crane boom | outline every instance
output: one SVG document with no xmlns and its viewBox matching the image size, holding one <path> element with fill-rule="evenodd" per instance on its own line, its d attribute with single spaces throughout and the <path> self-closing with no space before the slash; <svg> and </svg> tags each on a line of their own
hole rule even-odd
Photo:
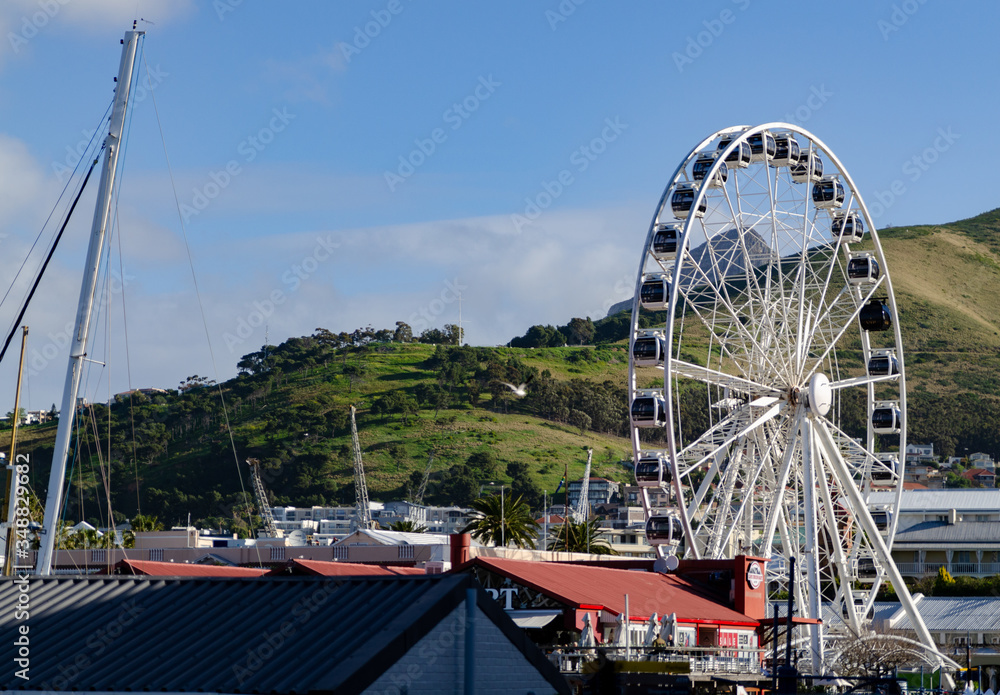
<svg viewBox="0 0 1000 695">
<path fill-rule="evenodd" d="M 434 460 L 435 454 L 433 450 L 431 450 L 428 462 L 422 481 L 415 498 L 415 504 L 422 504 L 428 483 L 432 464 Z"/>
<path fill-rule="evenodd" d="M 585 474 L 582 481 L 577 507 L 573 512 L 573 516 L 580 522 L 586 521 L 589 509 L 589 479 L 590 479 L 593 450 L 588 448 L 588 458 L 585 470 Z"/>
<path fill-rule="evenodd" d="M 350 409 L 352 437 L 354 456 L 354 468 L 358 522 L 359 529 L 371 529 L 375 527 L 371 516 L 370 507 L 360 446 L 355 417 L 356 410 L 353 404 Z"/>
<path fill-rule="evenodd" d="M 250 467 L 254 490 L 264 527 L 267 537 L 274 538 L 278 538 L 278 533 L 273 515 L 267 499 L 266 493 L 260 473 L 259 469 L 260 463 L 258 459 L 250 458 L 246 462 Z"/>
</svg>

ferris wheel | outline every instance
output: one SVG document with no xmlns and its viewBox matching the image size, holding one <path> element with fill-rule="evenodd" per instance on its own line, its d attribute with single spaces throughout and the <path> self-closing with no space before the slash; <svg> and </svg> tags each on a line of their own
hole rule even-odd
<svg viewBox="0 0 1000 695">
<path fill-rule="evenodd" d="M 896 527 L 906 441 L 906 396 L 903 348 L 888 265 L 872 220 L 846 169 L 825 144 L 800 127 L 782 122 L 723 129 L 700 142 L 679 165 L 658 204 L 643 250 L 633 307 L 629 370 L 629 392 L 635 471 L 647 516 L 646 538 L 670 569 L 678 552 L 690 558 L 723 558 L 746 555 L 769 558 L 768 579 L 784 585 L 794 558 L 798 614 L 823 619 L 822 604 L 828 602 L 841 627 L 857 634 L 872 607 L 878 586 L 888 577 L 901 594 L 906 590 L 889 554 Z M 892 490 L 894 503 L 873 510 L 867 505 L 872 490 Z M 824 632 L 818 627 L 812 633 L 813 663 L 822 662 Z"/>
</svg>

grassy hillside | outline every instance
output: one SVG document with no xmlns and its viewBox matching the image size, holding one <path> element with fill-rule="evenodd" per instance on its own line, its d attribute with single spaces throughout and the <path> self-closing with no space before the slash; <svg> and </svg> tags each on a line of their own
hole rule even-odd
<svg viewBox="0 0 1000 695">
<path fill-rule="evenodd" d="M 111 448 L 104 442 L 101 454 L 91 436 L 82 437 L 83 455 L 69 473 L 68 518 L 100 519 L 107 514 L 103 480 L 109 477 L 114 510 L 129 517 L 139 509 L 173 523 L 191 519 L 237 526 L 246 504 L 242 490 L 252 491 L 245 458 L 258 457 L 274 504 L 354 504 L 354 489 L 349 407 L 355 405 L 370 498 L 385 500 L 413 497 L 423 477 L 432 450 L 434 455 L 425 502 L 468 503 L 487 484 L 512 486 L 539 507 L 543 491 L 554 492 L 568 465 L 570 478 L 582 476 L 589 447 L 594 450 L 593 474 L 627 481 L 631 472 L 619 463 L 631 455 L 623 426 L 581 427 L 574 408 L 540 417 L 542 408 L 559 408 L 574 388 L 605 388 L 621 396 L 612 423 L 624 423 L 625 348 L 557 348 L 540 350 L 445 348 L 412 343 L 333 348 L 311 337 L 295 339 L 258 354 L 260 364 L 222 386 L 232 437 L 231 445 L 218 387 L 194 384 L 182 393 L 144 397 L 87 410 L 84 421 L 86 431 L 111 432 Z M 23 428 L 18 450 L 33 453 L 32 488 L 44 491 L 55 426 Z M 498 379 L 517 383 L 534 377 L 533 390 L 550 398 L 515 399 L 506 387 L 493 388 Z M 10 432 L 0 432 L 0 449 L 8 445 Z"/>
<path fill-rule="evenodd" d="M 630 455 L 625 397 L 627 370 L 627 322 L 618 317 L 596 322 L 596 337 L 610 342 L 594 347 L 524 348 L 448 348 L 388 341 L 385 337 L 320 332 L 244 356 L 240 376 L 221 386 L 227 409 L 221 407 L 219 388 L 192 381 L 184 392 L 95 407 L 87 412 L 86 431 L 112 432 L 99 449 L 91 435 L 81 438 L 81 455 L 72 468 L 68 518 L 106 518 L 106 483 L 118 514 L 153 513 L 170 523 L 193 519 L 239 527 L 250 486 L 246 457 L 260 458 L 268 490 L 277 504 L 353 504 L 354 492 L 349 407 L 355 404 L 370 497 L 383 500 L 413 497 L 434 451 L 426 502 L 467 503 L 487 483 L 511 485 L 538 505 L 543 491 L 555 491 L 567 465 L 571 479 L 582 475 L 588 448 L 594 448 L 594 474 L 626 481 L 631 472 L 620 463 Z M 907 364 L 910 441 L 936 443 L 938 452 L 1000 451 L 1000 210 L 952 224 L 888 229 L 880 232 L 900 310 Z M 55 427 L 24 427 L 19 450 L 34 454 L 33 488 L 44 493 Z M 499 381 L 519 383 L 533 377 L 528 398 L 516 399 Z M 652 369 L 639 380 L 652 385 L 658 378 Z M 0 433 L 0 448 L 8 447 L 8 431 Z"/>
</svg>

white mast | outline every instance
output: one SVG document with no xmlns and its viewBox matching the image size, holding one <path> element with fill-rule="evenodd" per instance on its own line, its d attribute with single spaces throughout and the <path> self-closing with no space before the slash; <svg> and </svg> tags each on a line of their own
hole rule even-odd
<svg viewBox="0 0 1000 695">
<path fill-rule="evenodd" d="M 86 348 L 106 228 L 110 218 L 118 158 L 138 41 L 145 32 L 135 30 L 133 24 L 133 30 L 125 33 L 114 104 L 105 145 L 105 155 L 92 228 L 87 260 L 82 284 L 75 329 L 70 348 L 70 356 L 47 493 L 42 536 L 36 571 L 38 575 L 50 575 L 56 536 L 67 460 Z"/>
</svg>

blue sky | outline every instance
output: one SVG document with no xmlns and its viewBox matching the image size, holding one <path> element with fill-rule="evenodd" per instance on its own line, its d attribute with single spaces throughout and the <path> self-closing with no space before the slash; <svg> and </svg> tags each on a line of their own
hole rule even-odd
<svg viewBox="0 0 1000 695">
<path fill-rule="evenodd" d="M 998 93 L 991 79 L 1000 58 L 995 33 L 1000 7 L 926 1 L 780 4 L 749 0 L 691 3 L 578 1 L 475 3 L 381 0 L 374 2 L 266 2 L 255 0 L 12 0 L 0 8 L 0 244 L 4 290 L 59 194 L 72 150 L 89 136 L 110 103 L 122 36 L 135 16 L 145 18 L 141 94 L 131 123 L 112 265 L 126 285 L 114 293 L 93 354 L 109 364 L 88 374 L 87 397 L 99 400 L 131 386 L 173 387 L 190 373 L 228 379 L 241 355 L 288 337 L 406 321 L 417 329 L 459 322 L 459 301 L 467 340 L 478 345 L 501 344 L 536 323 L 564 324 L 573 316 L 602 317 L 610 304 L 630 296 L 649 222 L 669 175 L 699 140 L 724 126 L 792 120 L 825 141 L 845 165 L 880 225 L 949 222 L 997 207 Z M 64 326 L 73 319 L 93 203 L 93 185 L 27 316 L 31 370 L 24 406 L 41 409 L 59 401 L 65 373 Z M 206 338 L 164 154 L 165 140 L 209 331 Z M 13 406 L 14 356 L 0 366 L 0 412 Z M 16 315 L 14 301 L 0 306 L 4 331 Z"/>
</svg>

